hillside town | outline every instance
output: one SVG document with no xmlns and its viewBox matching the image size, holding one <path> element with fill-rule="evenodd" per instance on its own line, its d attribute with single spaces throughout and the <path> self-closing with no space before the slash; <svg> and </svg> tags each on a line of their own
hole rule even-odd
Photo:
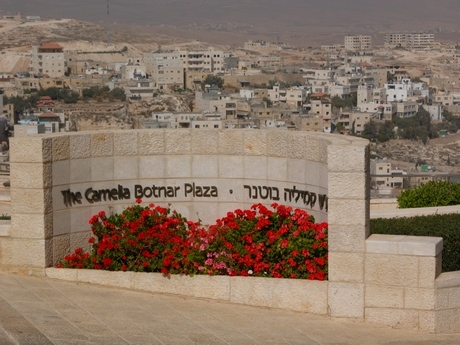
<svg viewBox="0 0 460 345">
<path fill-rule="evenodd" d="M 457 143 L 460 138 L 457 134 L 460 124 L 460 46 L 437 41 L 433 33 L 398 32 L 385 34 L 384 45 L 374 45 L 370 35 L 345 35 L 341 44 L 299 48 L 279 42 L 248 41 L 239 47 L 212 47 L 200 42 L 195 42 L 143 45 L 141 49 L 128 43 L 70 41 L 43 35 L 25 41 L 20 45 L 7 36 L 20 30 L 33 30 L 38 27 L 63 25 L 67 30 L 73 25 L 82 25 L 68 20 L 49 20 L 34 16 L 23 17 L 16 15 L 4 15 L 0 20 L 5 37 L 0 48 L 0 112 L 14 128 L 14 136 L 35 133 L 111 129 L 147 129 L 170 128 L 215 129 L 223 130 L 236 128 L 327 132 L 333 135 L 360 135 L 373 142 L 373 174 L 380 175 L 372 181 L 375 189 L 408 187 L 402 180 L 403 175 L 425 172 L 426 176 L 411 179 L 417 183 L 426 179 L 441 178 L 457 173 L 460 160 Z"/>
</svg>

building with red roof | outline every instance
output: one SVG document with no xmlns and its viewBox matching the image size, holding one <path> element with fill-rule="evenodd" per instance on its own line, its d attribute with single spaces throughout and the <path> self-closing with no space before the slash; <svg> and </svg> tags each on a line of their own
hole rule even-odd
<svg viewBox="0 0 460 345">
<path fill-rule="evenodd" d="M 33 46 L 32 51 L 31 68 L 32 72 L 35 76 L 42 77 L 46 76 L 52 78 L 56 78 L 64 76 L 66 71 L 66 66 L 64 54 L 64 48 L 58 44 L 49 42 L 51 43 L 46 43 L 39 46 Z"/>
</svg>

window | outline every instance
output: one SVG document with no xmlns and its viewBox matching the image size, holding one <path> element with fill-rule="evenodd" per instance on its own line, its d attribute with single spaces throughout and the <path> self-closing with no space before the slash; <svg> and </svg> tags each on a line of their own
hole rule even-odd
<svg viewBox="0 0 460 345">
<path fill-rule="evenodd" d="M 199 125 L 195 125 L 195 128 L 200 128 L 200 126 Z"/>
<path fill-rule="evenodd" d="M 219 125 L 215 124 L 214 127 L 215 128 L 219 128 Z"/>
</svg>

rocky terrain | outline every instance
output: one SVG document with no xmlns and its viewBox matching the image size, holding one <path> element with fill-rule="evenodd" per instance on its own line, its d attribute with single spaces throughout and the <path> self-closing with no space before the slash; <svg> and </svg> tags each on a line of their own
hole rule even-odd
<svg viewBox="0 0 460 345">
<path fill-rule="evenodd" d="M 421 163 L 436 167 L 437 171 L 453 173 L 457 173 L 460 162 L 460 134 L 456 134 L 445 138 L 433 139 L 426 145 L 420 142 L 405 140 L 392 140 L 388 142 L 380 144 L 373 143 L 371 148 L 373 155 L 379 158 L 387 158 L 392 160 L 393 165 L 399 166 L 398 168 L 407 170 L 409 172 L 415 171 L 415 163 Z M 447 143 L 442 141 L 448 141 Z"/>
<path fill-rule="evenodd" d="M 79 131 L 90 130 L 126 129 L 141 128 L 142 121 L 152 118 L 152 112 L 168 112 L 181 111 L 188 112 L 193 101 L 192 95 L 161 94 L 150 100 L 129 100 L 126 102 L 79 102 L 75 104 L 58 103 L 56 110 L 58 112 L 64 112 L 66 118 L 70 123 L 70 130 L 75 130 Z"/>
</svg>

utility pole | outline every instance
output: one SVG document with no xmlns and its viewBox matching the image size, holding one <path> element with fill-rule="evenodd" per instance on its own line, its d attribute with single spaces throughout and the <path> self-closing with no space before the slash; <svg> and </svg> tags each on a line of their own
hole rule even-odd
<svg viewBox="0 0 460 345">
<path fill-rule="evenodd" d="M 110 26 L 109 9 L 109 0 L 107 0 L 107 43 L 109 47 L 110 44 Z"/>
</svg>

